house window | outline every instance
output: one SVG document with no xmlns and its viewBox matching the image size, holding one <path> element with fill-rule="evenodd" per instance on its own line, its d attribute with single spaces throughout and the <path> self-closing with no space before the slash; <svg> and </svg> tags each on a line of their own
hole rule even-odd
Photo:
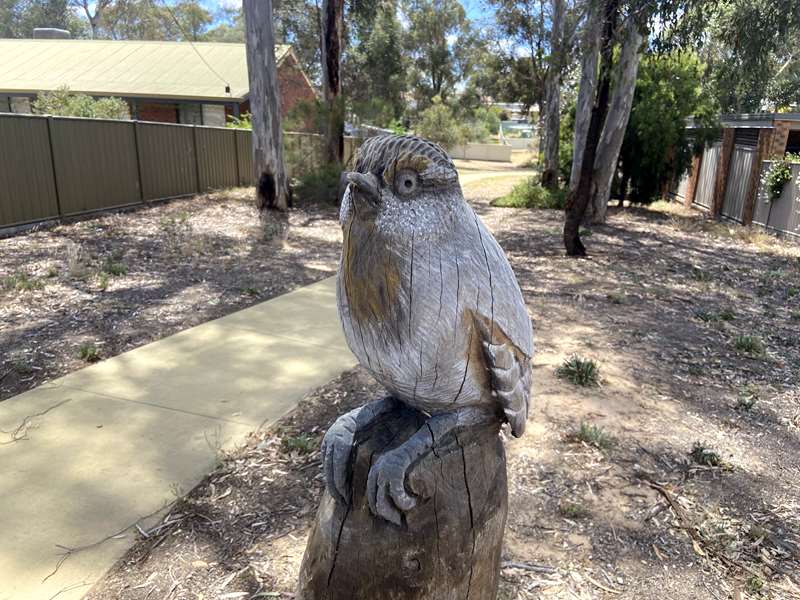
<svg viewBox="0 0 800 600">
<path fill-rule="evenodd" d="M 203 117 L 200 104 L 180 104 L 178 108 L 178 113 L 179 117 L 178 122 L 184 124 L 203 125 Z"/>
<path fill-rule="evenodd" d="M 787 141 L 786 152 L 795 153 L 800 153 L 800 130 L 791 130 L 788 135 Z"/>
<path fill-rule="evenodd" d="M 204 104 L 202 106 L 202 123 L 207 126 L 224 127 L 226 122 L 224 105 Z"/>
<path fill-rule="evenodd" d="M 31 105 L 30 98 L 26 97 L 10 97 L 10 104 L 11 112 L 21 114 L 31 114 Z"/>
</svg>

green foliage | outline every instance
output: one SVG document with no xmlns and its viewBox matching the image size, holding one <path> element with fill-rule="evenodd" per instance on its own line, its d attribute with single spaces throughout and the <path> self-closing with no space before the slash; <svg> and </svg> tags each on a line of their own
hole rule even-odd
<svg viewBox="0 0 800 600">
<path fill-rule="evenodd" d="M 248 130 L 252 130 L 252 115 L 249 113 L 244 113 L 237 117 L 233 115 L 228 115 L 226 125 L 224 125 L 228 128 Z"/>
<path fill-rule="evenodd" d="M 285 131 L 311 132 L 322 133 L 326 131 L 328 119 L 329 110 L 325 103 L 319 99 L 312 100 L 314 101 L 303 100 L 297 103 L 284 118 L 283 125 Z"/>
<path fill-rule="evenodd" d="M 108 97 L 96 99 L 84 94 L 72 94 L 68 87 L 64 86 L 54 91 L 40 93 L 32 105 L 33 113 L 46 114 L 57 116 L 65 116 L 124 120 L 130 117 L 127 103 L 120 98 Z"/>
<path fill-rule="evenodd" d="M 589 516 L 589 510 L 583 505 L 579 503 L 566 501 L 560 503 L 558 507 L 559 513 L 564 517 L 570 519 L 581 519 Z"/>
<path fill-rule="evenodd" d="M 299 434 L 299 435 L 284 437 L 281 442 L 281 445 L 284 452 L 297 452 L 301 454 L 309 454 L 318 448 L 318 440 L 313 436 L 306 434 Z"/>
<path fill-rule="evenodd" d="M 376 3 L 359 3 L 359 7 L 351 9 L 353 16 L 351 21 L 355 35 L 350 47 L 345 54 L 343 71 L 345 79 L 344 89 L 351 109 L 358 121 L 381 127 L 387 127 L 400 119 L 405 109 L 403 94 L 407 87 L 407 66 L 403 51 L 403 41 L 404 33 L 398 19 L 394 2 L 381 1 Z"/>
<path fill-rule="evenodd" d="M 2 279 L 2 285 L 3 289 L 11 291 L 26 292 L 42 289 L 45 285 L 41 280 L 30 277 L 26 272 L 17 272 L 17 273 L 7 276 Z"/>
<path fill-rule="evenodd" d="M 30 38 L 34 28 L 45 27 L 52 27 L 69 30 L 76 37 L 80 37 L 86 32 L 87 24 L 70 9 L 71 0 L 0 0 L 0 38 Z"/>
<path fill-rule="evenodd" d="M 582 443 L 592 446 L 600 450 L 607 450 L 614 446 L 615 442 L 614 438 L 601 427 L 595 425 L 582 422 L 578 430 L 567 437 L 571 441 Z"/>
<path fill-rule="evenodd" d="M 569 381 L 576 385 L 587 387 L 599 385 L 599 369 L 595 361 L 583 357 L 577 354 L 574 354 L 564 360 L 564 362 L 555 370 L 558 377 Z"/>
<path fill-rule="evenodd" d="M 718 453 L 699 442 L 695 442 L 691 451 L 690 456 L 695 463 L 701 465 L 714 467 L 723 466 L 724 463 Z"/>
<path fill-rule="evenodd" d="M 470 74 L 476 38 L 463 6 L 458 0 L 416 0 L 403 4 L 404 15 L 409 24 L 404 39 L 405 52 L 410 65 L 408 72 L 410 86 L 418 106 L 425 110 L 437 96 L 446 102 L 455 92 L 457 84 Z"/>
<path fill-rule="evenodd" d="M 702 127 L 694 133 L 700 143 L 708 136 L 716 109 L 701 88 L 703 65 L 695 54 L 687 52 L 676 52 L 670 54 L 645 56 L 641 62 L 629 121 L 620 155 L 625 175 L 630 178 L 631 200 L 638 203 L 648 203 L 658 198 L 662 185 L 671 178 L 681 173 L 689 166 L 694 148 L 687 137 L 686 118 L 693 115 Z"/>
<path fill-rule="evenodd" d="M 123 263 L 115 261 L 110 258 L 103 264 L 102 271 L 104 273 L 113 276 L 121 276 L 127 274 L 127 266 Z"/>
<path fill-rule="evenodd" d="M 430 106 L 419 114 L 419 118 L 414 126 L 415 134 L 435 142 L 447 149 L 467 142 L 469 138 L 469 130 L 457 120 L 452 109 L 442 101 L 440 97 L 435 97 Z"/>
<path fill-rule="evenodd" d="M 747 412 L 751 411 L 759 398 L 758 388 L 756 386 L 748 385 L 740 388 L 739 393 L 735 407 L 737 411 Z"/>
<path fill-rule="evenodd" d="M 336 204 L 338 200 L 338 191 L 342 169 L 341 165 L 333 164 L 328 164 L 320 167 L 303 171 L 294 179 L 293 192 L 298 202 L 312 204 L 319 203 Z"/>
<path fill-rule="evenodd" d="M 214 21 L 214 16 L 196 0 L 182 0 L 170 4 L 169 9 L 162 5 L 151 0 L 126 0 L 108 3 L 101 13 L 99 34 L 103 37 L 110 37 L 114 39 L 169 40 L 181 40 L 202 41 L 207 39 L 210 27 Z"/>
<path fill-rule="evenodd" d="M 765 354 L 766 349 L 762 340 L 758 336 L 742 334 L 742 335 L 737 336 L 734 342 L 735 348 L 739 351 L 755 356 L 761 356 Z"/>
<path fill-rule="evenodd" d="M 576 114 L 576 105 L 574 101 L 567 107 L 562 117 L 559 130 L 559 176 L 564 182 L 569 182 L 571 175 L 574 147 L 574 130 Z"/>
<path fill-rule="evenodd" d="M 707 94 L 718 102 L 723 112 L 760 112 L 767 106 L 774 110 L 797 105 L 800 86 L 800 65 L 796 58 L 795 49 L 800 41 L 800 14 L 797 10 L 796 0 L 729 0 L 725 2 L 705 3 L 711 10 L 709 19 L 706 15 L 699 27 L 704 37 L 703 53 L 708 65 L 706 80 Z"/>
<path fill-rule="evenodd" d="M 85 343 L 80 346 L 78 355 L 80 359 L 86 361 L 84 362 L 93 363 L 99 361 L 101 358 L 100 353 L 98 349 L 94 344 L 90 343 Z"/>
<path fill-rule="evenodd" d="M 724 322 L 729 322 L 735 320 L 735 312 L 729 307 L 725 307 L 715 312 L 700 309 L 694 312 L 696 317 L 705 322 L 713 323 Z"/>
<path fill-rule="evenodd" d="M 564 210 L 566 200 L 566 192 L 562 190 L 551 191 L 541 186 L 537 177 L 530 177 L 515 185 L 509 194 L 491 201 L 492 206 L 511 208 L 527 208 Z"/>
<path fill-rule="evenodd" d="M 775 160 L 771 165 L 764 177 L 764 184 L 768 192 L 768 197 L 770 201 L 775 201 L 779 199 L 782 193 L 785 184 L 792 180 L 792 170 L 790 164 L 787 160 Z"/>
</svg>

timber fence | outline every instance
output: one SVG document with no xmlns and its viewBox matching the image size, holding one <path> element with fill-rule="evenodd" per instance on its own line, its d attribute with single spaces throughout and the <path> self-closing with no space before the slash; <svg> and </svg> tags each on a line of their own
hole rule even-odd
<svg viewBox="0 0 800 600">
<path fill-rule="evenodd" d="M 252 164 L 252 135 L 250 130 L 147 122 L 28 115 L 0 114 L 0 228 L 26 224 L 198 194 L 212 190 L 254 184 Z M 290 176 L 318 166 L 322 163 L 323 139 L 317 134 L 286 132 L 284 136 L 284 145 Z M 345 138 L 345 162 L 350 162 L 360 141 L 356 138 Z"/>
</svg>

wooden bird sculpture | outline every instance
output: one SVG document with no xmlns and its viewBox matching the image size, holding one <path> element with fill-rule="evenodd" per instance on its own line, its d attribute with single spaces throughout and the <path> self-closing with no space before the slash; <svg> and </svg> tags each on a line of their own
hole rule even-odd
<svg viewBox="0 0 800 600">
<path fill-rule="evenodd" d="M 338 310 L 348 344 L 360 363 L 391 393 L 388 398 L 362 406 L 337 419 L 323 440 L 323 462 L 328 489 L 337 502 L 349 502 L 349 462 L 356 432 L 401 402 L 428 416 L 424 426 L 401 446 L 378 457 L 368 473 L 367 492 L 371 512 L 398 525 L 419 500 L 405 487 L 406 472 L 445 435 L 499 420 L 510 424 L 512 434 L 517 437 L 524 432 L 529 406 L 533 344 L 531 322 L 516 279 L 502 249 L 464 199 L 454 165 L 442 147 L 416 137 L 387 135 L 367 139 L 359 150 L 355 171 L 347 174 L 348 185 L 343 195 L 340 216 L 344 237 L 337 287 Z"/>
</svg>

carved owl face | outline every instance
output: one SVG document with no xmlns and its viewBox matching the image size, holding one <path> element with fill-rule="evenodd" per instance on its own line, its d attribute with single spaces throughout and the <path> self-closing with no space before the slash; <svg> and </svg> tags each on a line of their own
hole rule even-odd
<svg viewBox="0 0 800 600">
<path fill-rule="evenodd" d="M 446 217 L 450 215 L 456 205 L 463 202 L 456 169 L 446 152 L 436 144 L 411 136 L 397 136 L 387 135 L 367 139 L 359 150 L 355 171 L 347 173 L 348 186 L 342 202 L 341 219 L 343 224 L 351 217 L 376 226 L 380 232 L 401 234 L 413 232 L 421 234 L 439 232 L 446 227 Z"/>
</svg>

